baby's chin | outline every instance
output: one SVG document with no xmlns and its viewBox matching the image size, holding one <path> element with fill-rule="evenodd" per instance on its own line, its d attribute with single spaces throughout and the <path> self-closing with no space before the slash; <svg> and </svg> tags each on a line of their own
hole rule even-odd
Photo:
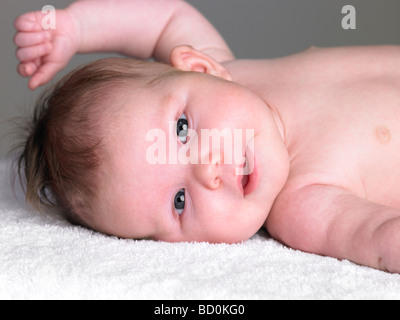
<svg viewBox="0 0 400 320">
<path fill-rule="evenodd" d="M 240 243 L 248 240 L 252 237 L 262 228 L 266 220 L 266 216 L 265 212 L 254 213 L 254 212 L 250 214 L 254 217 L 249 217 L 248 221 L 247 223 L 243 222 L 238 223 L 235 227 L 231 228 L 227 227 L 228 228 L 221 228 L 221 232 L 218 236 L 213 239 L 211 239 L 207 242 L 214 243 L 224 243 L 231 244 Z M 239 213 L 237 214 L 246 214 L 243 212 Z M 227 232 L 225 231 L 230 230 Z"/>
</svg>

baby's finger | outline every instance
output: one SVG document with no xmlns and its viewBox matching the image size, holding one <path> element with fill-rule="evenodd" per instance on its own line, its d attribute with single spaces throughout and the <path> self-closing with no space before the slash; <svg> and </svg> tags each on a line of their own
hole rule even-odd
<svg viewBox="0 0 400 320">
<path fill-rule="evenodd" d="M 14 23 L 14 27 L 19 31 L 26 32 L 37 32 L 42 31 L 42 27 L 40 23 L 41 19 L 41 13 L 39 12 L 31 12 L 24 14 L 15 19 Z"/>
<path fill-rule="evenodd" d="M 45 84 L 51 80 L 56 74 L 59 70 L 60 69 L 58 64 L 54 63 L 47 63 L 43 65 L 42 65 L 38 71 L 33 75 L 28 84 L 29 88 L 33 90 L 42 85 Z"/>
<path fill-rule="evenodd" d="M 47 54 L 51 51 L 52 46 L 50 42 L 45 42 L 45 43 L 38 45 L 29 47 L 19 48 L 16 53 L 17 58 L 22 62 L 25 62 L 30 61 L 43 56 Z"/>
<path fill-rule="evenodd" d="M 49 32 L 48 31 L 44 31 L 42 32 L 19 32 L 15 35 L 14 39 L 14 43 L 19 47 L 24 47 L 37 45 L 44 42 L 49 41 L 51 36 Z"/>
<path fill-rule="evenodd" d="M 18 72 L 21 76 L 25 77 L 29 77 L 34 74 L 37 70 L 38 66 L 33 62 L 27 62 L 25 63 L 20 63 L 18 66 Z"/>
</svg>

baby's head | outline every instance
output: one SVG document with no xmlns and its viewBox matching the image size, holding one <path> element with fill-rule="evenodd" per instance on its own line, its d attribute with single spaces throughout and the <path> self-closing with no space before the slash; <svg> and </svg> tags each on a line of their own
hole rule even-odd
<svg viewBox="0 0 400 320">
<path fill-rule="evenodd" d="M 125 238 L 148 238 L 173 242 L 180 241 L 238 242 L 249 238 L 263 225 L 276 197 L 285 183 L 288 172 L 288 157 L 275 117 L 263 100 L 247 89 L 230 81 L 230 75 L 222 66 L 207 56 L 189 47 L 179 47 L 172 52 L 170 65 L 119 58 L 101 60 L 79 69 L 65 78 L 47 95 L 42 98 L 36 108 L 29 136 L 19 159 L 20 171 L 25 173 L 26 198 L 35 208 L 49 207 L 61 210 L 77 222 L 100 232 Z"/>
</svg>

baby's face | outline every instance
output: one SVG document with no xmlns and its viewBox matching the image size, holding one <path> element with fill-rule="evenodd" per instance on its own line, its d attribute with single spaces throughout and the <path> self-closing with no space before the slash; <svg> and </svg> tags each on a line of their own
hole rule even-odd
<svg viewBox="0 0 400 320">
<path fill-rule="evenodd" d="M 200 241 L 233 243 L 248 239 L 264 224 L 274 200 L 285 183 L 288 172 L 288 158 L 286 149 L 271 112 L 263 100 L 243 87 L 210 75 L 198 73 L 182 72 L 164 79 L 153 89 L 134 90 L 116 98 L 115 110 L 118 114 L 109 127 L 106 143 L 109 158 L 105 183 L 100 199 L 101 203 L 93 227 L 99 231 L 125 238 L 148 238 L 172 242 L 181 241 Z M 222 139 L 211 140 L 212 134 L 223 135 Z"/>
</svg>

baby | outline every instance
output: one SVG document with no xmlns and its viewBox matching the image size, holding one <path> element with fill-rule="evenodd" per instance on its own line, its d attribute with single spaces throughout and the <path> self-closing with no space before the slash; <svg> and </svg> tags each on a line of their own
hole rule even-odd
<svg viewBox="0 0 400 320">
<path fill-rule="evenodd" d="M 239 242 L 248 239 L 264 226 L 275 239 L 291 247 L 308 252 L 351 260 L 359 264 L 393 272 L 400 272 L 400 91 L 400 48 L 394 46 L 322 49 L 312 48 L 296 55 L 270 60 L 236 60 L 219 34 L 202 15 L 185 2 L 176 0 L 131 0 L 107 1 L 81 0 L 56 13 L 57 29 L 42 30 L 41 24 L 44 14 L 36 12 L 23 15 L 15 21 L 20 75 L 30 77 L 29 86 L 32 90 L 48 82 L 77 53 L 100 51 L 116 52 L 141 59 L 153 57 L 160 62 L 146 62 L 125 58 L 111 58 L 98 61 L 74 71 L 39 100 L 24 148 L 19 158 L 20 174 L 24 171 L 27 200 L 39 209 L 48 206 L 60 209 L 81 224 L 107 234 L 125 238 L 145 238 L 174 242 L 180 241 Z M 208 142 L 214 137 L 210 132 L 217 133 L 220 149 Z"/>
</svg>

